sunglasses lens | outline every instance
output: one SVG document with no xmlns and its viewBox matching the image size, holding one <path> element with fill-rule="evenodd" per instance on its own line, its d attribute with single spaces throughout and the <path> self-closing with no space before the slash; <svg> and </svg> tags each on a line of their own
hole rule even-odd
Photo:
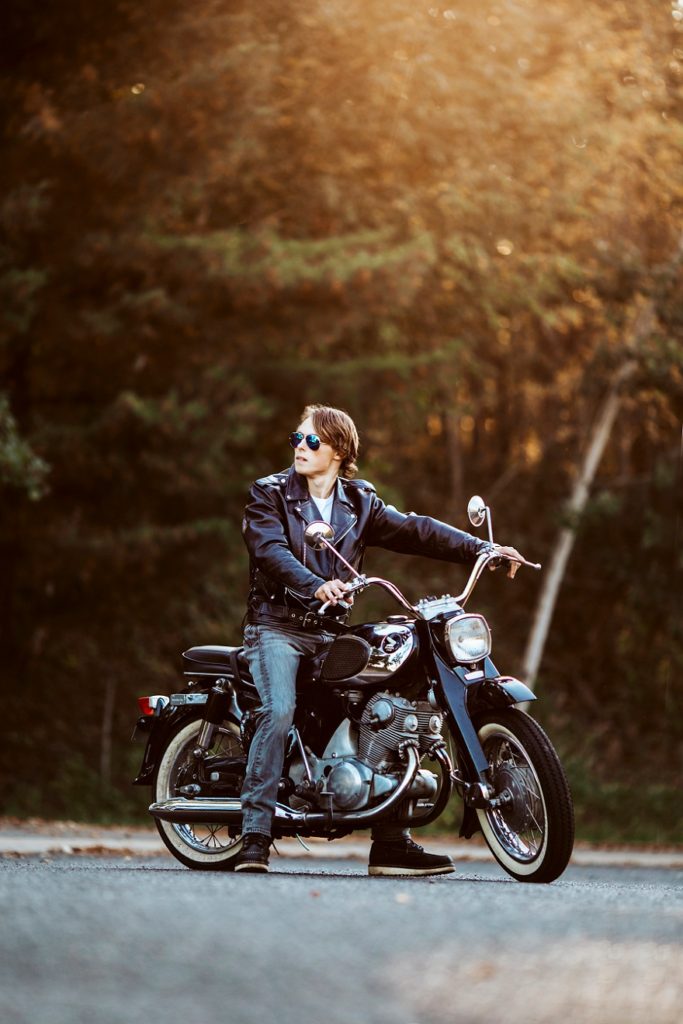
<svg viewBox="0 0 683 1024">
<path fill-rule="evenodd" d="M 320 438 L 315 434 L 311 434 L 304 436 L 302 432 L 297 431 L 291 433 L 289 436 L 289 442 L 292 448 L 296 449 L 305 440 L 306 444 L 310 450 L 317 451 L 322 443 Z"/>
</svg>

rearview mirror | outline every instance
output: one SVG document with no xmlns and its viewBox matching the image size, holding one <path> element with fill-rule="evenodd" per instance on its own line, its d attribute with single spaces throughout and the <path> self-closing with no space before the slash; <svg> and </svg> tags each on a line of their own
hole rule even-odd
<svg viewBox="0 0 683 1024">
<path fill-rule="evenodd" d="M 475 527 L 481 526 L 486 517 L 486 504 L 480 496 L 475 495 L 470 498 L 467 508 L 467 512 L 470 523 Z"/>
<path fill-rule="evenodd" d="M 323 521 L 314 521 L 307 526 L 304 533 L 304 537 L 306 544 L 316 550 L 322 550 L 325 546 L 325 541 L 330 543 L 334 537 L 334 531 L 330 524 Z"/>
</svg>

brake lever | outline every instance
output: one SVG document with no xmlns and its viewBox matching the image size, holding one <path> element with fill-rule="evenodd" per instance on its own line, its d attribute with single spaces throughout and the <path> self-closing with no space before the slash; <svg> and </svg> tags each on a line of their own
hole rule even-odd
<svg viewBox="0 0 683 1024">
<path fill-rule="evenodd" d="M 489 564 L 491 564 L 493 569 L 506 566 L 512 563 L 526 566 L 535 570 L 542 570 L 542 563 L 533 563 L 523 558 L 513 558 L 513 557 L 501 554 L 494 557 Z"/>
</svg>

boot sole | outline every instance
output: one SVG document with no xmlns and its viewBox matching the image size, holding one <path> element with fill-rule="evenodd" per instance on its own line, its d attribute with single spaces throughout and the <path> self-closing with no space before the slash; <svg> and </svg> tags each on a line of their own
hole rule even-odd
<svg viewBox="0 0 683 1024">
<path fill-rule="evenodd" d="M 368 867 L 368 874 L 375 876 L 426 876 L 440 874 L 453 873 L 456 869 L 454 865 L 432 868 L 421 869 L 413 868 L 373 865 Z"/>
<path fill-rule="evenodd" d="M 237 872 L 266 873 L 269 871 L 269 866 L 266 864 L 245 863 L 245 864 L 235 866 L 234 871 Z"/>
</svg>

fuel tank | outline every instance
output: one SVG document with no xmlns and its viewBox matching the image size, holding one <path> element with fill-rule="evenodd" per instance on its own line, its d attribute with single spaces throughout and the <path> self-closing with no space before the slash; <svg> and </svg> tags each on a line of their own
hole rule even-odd
<svg viewBox="0 0 683 1024">
<path fill-rule="evenodd" d="M 406 616 L 396 615 L 379 622 L 367 623 L 352 627 L 349 633 L 359 637 L 370 646 L 370 654 L 366 667 L 353 678 L 353 686 L 373 688 L 379 685 L 386 685 L 390 679 L 392 687 L 400 687 L 400 680 L 403 674 L 401 670 L 405 668 L 418 650 L 418 640 L 414 621 Z"/>
</svg>

